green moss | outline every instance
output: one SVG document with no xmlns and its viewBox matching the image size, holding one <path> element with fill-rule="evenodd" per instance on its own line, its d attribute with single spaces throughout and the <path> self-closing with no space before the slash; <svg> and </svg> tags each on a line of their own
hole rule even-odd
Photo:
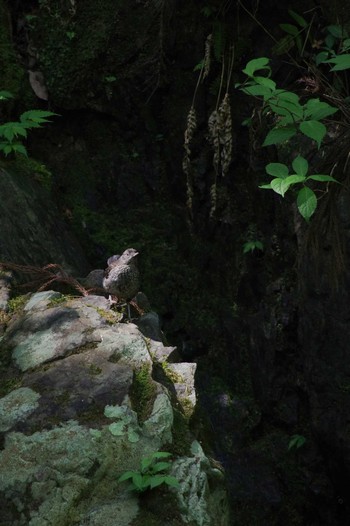
<svg viewBox="0 0 350 526">
<path fill-rule="evenodd" d="M 101 308 L 96 307 L 96 311 L 97 311 L 99 315 L 105 319 L 109 325 L 113 325 L 121 321 L 123 317 L 123 313 L 122 312 L 114 311 L 111 310 L 107 311 Z"/>
<path fill-rule="evenodd" d="M 90 364 L 88 370 L 89 368 L 89 374 L 93 376 L 96 376 L 102 373 L 102 369 L 94 364 Z"/>
<path fill-rule="evenodd" d="M 193 440 L 193 436 L 189 429 L 188 420 L 184 413 L 178 409 L 174 408 L 174 419 L 172 432 L 173 440 L 172 444 L 168 446 L 168 450 L 172 452 L 176 456 L 186 456 L 191 454 L 190 451 Z"/>
<path fill-rule="evenodd" d="M 60 304 L 63 303 L 64 303 L 70 299 L 70 297 L 66 295 L 62 294 L 62 295 L 56 298 L 52 298 L 49 302 L 47 306 L 47 308 L 55 307 Z"/>
<path fill-rule="evenodd" d="M 164 361 L 162 363 L 161 361 L 161 366 L 165 374 L 169 380 L 173 383 L 184 383 L 184 379 L 183 378 L 180 374 L 174 372 L 169 366 L 168 362 Z"/>
<path fill-rule="evenodd" d="M 157 392 L 156 385 L 151 376 L 151 370 L 148 365 L 144 365 L 139 370 L 135 370 L 134 373 L 133 382 L 130 394 L 132 405 L 138 416 L 139 423 L 143 423 L 151 414 L 154 402 Z"/>
<path fill-rule="evenodd" d="M 23 309 L 28 300 L 28 296 L 26 295 L 20 295 L 10 299 L 8 303 L 9 311 L 10 314 L 20 313 Z"/>
<path fill-rule="evenodd" d="M 38 161 L 32 158 L 22 155 L 18 155 L 13 158 L 4 160 L 0 162 L 0 166 L 10 172 L 23 176 L 28 177 L 36 181 L 41 185 L 48 190 L 50 190 L 52 185 L 52 174 L 45 165 Z"/>
<path fill-rule="evenodd" d="M 1 361 L 0 364 L 0 373 L 2 377 L 2 380 L 0 386 L 0 397 L 2 397 L 6 395 L 12 391 L 19 388 L 22 384 L 22 380 L 20 376 L 15 376 L 7 378 L 3 378 L 7 371 L 2 372 Z"/>
</svg>

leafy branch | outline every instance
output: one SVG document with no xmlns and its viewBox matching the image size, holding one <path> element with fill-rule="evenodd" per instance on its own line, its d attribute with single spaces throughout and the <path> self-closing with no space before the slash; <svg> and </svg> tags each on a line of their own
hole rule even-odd
<svg viewBox="0 0 350 526">
<path fill-rule="evenodd" d="M 21 114 L 19 121 L 11 121 L 0 125 L 0 150 L 7 156 L 12 153 L 19 153 L 27 156 L 27 150 L 21 141 L 27 137 L 27 130 L 40 127 L 44 124 L 50 122 L 49 118 L 58 114 L 49 111 L 41 110 L 30 110 Z M 14 96 L 8 91 L 0 91 L 0 101 L 9 99 Z"/>
<path fill-rule="evenodd" d="M 265 138 L 263 146 L 280 144 L 292 138 L 299 132 L 310 139 L 315 141 L 319 149 L 327 131 L 325 124 L 321 121 L 337 112 L 338 108 L 316 98 L 309 99 L 306 103 L 302 104 L 298 95 L 288 90 L 278 89 L 276 83 L 270 78 L 271 70 L 268 57 L 261 57 L 248 62 L 243 71 L 248 77 L 245 83 L 235 85 L 242 91 L 248 95 L 256 97 L 262 97 L 264 114 L 272 114 L 274 118 L 274 125 Z M 290 174 L 287 165 L 280 163 L 269 163 L 265 168 L 267 173 L 273 177 L 272 182 L 260 186 L 260 188 L 270 189 L 284 197 L 285 193 L 296 184 L 303 184 L 297 195 L 297 204 L 300 214 L 308 221 L 316 210 L 317 204 L 317 198 L 315 193 L 306 183 L 311 180 L 322 182 L 337 182 L 331 175 L 315 174 L 307 176 L 308 170 L 308 161 L 299 154 L 292 162 L 294 173 Z M 260 74 L 265 71 L 266 77 Z"/>
</svg>

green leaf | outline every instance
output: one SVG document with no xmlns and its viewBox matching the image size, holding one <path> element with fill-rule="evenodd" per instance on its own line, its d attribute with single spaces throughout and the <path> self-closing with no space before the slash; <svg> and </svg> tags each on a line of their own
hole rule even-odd
<svg viewBox="0 0 350 526">
<path fill-rule="evenodd" d="M 350 68 L 350 54 L 345 54 L 341 55 L 337 55 L 336 57 L 329 59 L 323 62 L 328 63 L 335 64 L 335 66 L 331 68 L 331 71 L 338 71 L 345 70 Z"/>
<path fill-rule="evenodd" d="M 289 176 L 284 180 L 285 185 L 288 185 L 289 188 L 292 185 L 303 182 L 306 180 L 306 177 L 302 175 L 294 174 Z"/>
<path fill-rule="evenodd" d="M 193 69 L 194 73 L 195 71 L 202 70 L 204 67 L 204 60 L 201 60 Z M 107 78 L 106 79 L 107 81 Z"/>
<path fill-rule="evenodd" d="M 134 472 L 132 477 L 132 481 L 134 485 L 139 491 L 143 491 L 147 486 L 147 484 L 149 477 L 145 476 L 144 478 L 141 473 L 137 472 Z"/>
<path fill-rule="evenodd" d="M 316 65 L 318 65 L 321 63 L 322 63 L 326 62 L 329 56 L 329 52 L 327 51 L 322 51 L 316 55 L 315 60 Z"/>
<path fill-rule="evenodd" d="M 27 134 L 25 127 L 20 123 L 16 122 L 8 122 L 0 126 L 0 136 L 5 137 L 11 143 L 13 139 L 19 135 L 20 135 L 26 138 Z"/>
<path fill-rule="evenodd" d="M 24 123 L 33 122 L 39 124 L 50 122 L 48 118 L 59 114 L 51 112 L 50 111 L 40 110 L 30 110 L 25 112 L 20 116 L 20 121 Z"/>
<path fill-rule="evenodd" d="M 128 471 L 124 473 L 118 478 L 118 482 L 122 482 L 129 479 L 133 477 L 135 473 L 135 471 Z"/>
<path fill-rule="evenodd" d="M 350 39 L 348 38 L 344 40 L 342 44 L 342 51 L 346 51 L 350 49 Z"/>
<path fill-rule="evenodd" d="M 311 217 L 315 211 L 317 206 L 317 199 L 315 193 L 309 188 L 305 186 L 299 192 L 297 198 L 297 205 L 300 213 L 307 222 Z"/>
<path fill-rule="evenodd" d="M 292 185 L 305 181 L 305 177 L 304 176 L 293 174 L 295 175 L 291 175 L 284 179 L 277 178 L 272 180 L 271 182 L 271 186 L 274 191 L 279 194 L 283 197 L 290 187 Z"/>
<path fill-rule="evenodd" d="M 179 488 L 180 486 L 179 482 L 178 481 L 175 477 L 171 476 L 165 476 L 164 479 L 164 483 L 168 485 L 168 486 L 175 487 Z"/>
<path fill-rule="evenodd" d="M 314 120 L 320 120 L 325 118 L 337 112 L 339 108 L 332 106 L 325 102 L 321 102 L 318 98 L 316 99 L 311 99 L 306 103 L 305 107 L 306 111 L 305 112 L 305 116 Z"/>
<path fill-rule="evenodd" d="M 11 153 L 12 153 L 13 150 L 12 145 L 12 144 L 5 144 L 2 148 L 3 153 L 4 151 L 5 156 L 6 156 Z"/>
<path fill-rule="evenodd" d="M 171 456 L 172 456 L 172 454 L 168 452 L 164 452 L 158 451 L 160 452 L 155 452 L 151 454 L 152 458 L 156 459 L 163 458 L 167 458 Z"/>
<path fill-rule="evenodd" d="M 292 102 L 296 104 L 300 103 L 299 102 L 299 97 L 296 93 L 281 89 L 277 89 L 274 94 L 280 100 Z"/>
<path fill-rule="evenodd" d="M 28 156 L 27 151 L 24 145 L 20 143 L 12 143 L 11 146 L 13 151 L 20 153 L 26 156 Z"/>
<path fill-rule="evenodd" d="M 308 176 L 307 179 L 310 179 L 323 182 L 334 182 L 340 184 L 339 181 L 338 181 L 331 176 L 327 175 L 316 174 L 314 175 Z"/>
<path fill-rule="evenodd" d="M 158 472 L 166 470 L 170 468 L 171 464 L 170 462 L 159 462 L 151 466 L 152 473 L 158 473 Z"/>
<path fill-rule="evenodd" d="M 303 115 L 303 108 L 298 102 L 296 103 L 284 100 L 279 100 L 274 98 L 273 101 L 269 101 L 269 105 L 273 112 L 275 112 L 277 115 L 289 117 L 291 122 L 302 119 Z"/>
<path fill-rule="evenodd" d="M 0 100 L 6 100 L 10 98 L 12 98 L 14 97 L 12 93 L 8 91 L 4 90 L 0 91 Z"/>
<path fill-rule="evenodd" d="M 305 177 L 308 171 L 308 162 L 305 158 L 300 155 L 299 155 L 292 161 L 292 166 L 295 172 L 299 175 Z"/>
<path fill-rule="evenodd" d="M 288 176 L 289 171 L 287 166 L 285 164 L 279 163 L 269 163 L 265 168 L 266 172 L 270 175 L 283 179 Z"/>
<path fill-rule="evenodd" d="M 273 128 L 267 135 L 264 141 L 263 146 L 266 146 L 274 144 L 278 144 L 283 142 L 289 139 L 295 135 L 297 130 L 293 127 L 285 126 L 287 127 L 279 128 Z"/>
<path fill-rule="evenodd" d="M 265 57 L 261 57 L 261 58 L 254 59 L 248 62 L 246 66 L 242 71 L 247 75 L 251 77 L 254 75 L 255 71 L 260 70 L 267 70 L 271 71 L 270 67 L 268 66 L 269 62 L 269 59 Z"/>
<path fill-rule="evenodd" d="M 272 179 L 271 183 L 271 187 L 275 192 L 283 197 L 285 193 L 288 188 L 286 189 L 284 184 L 284 179 L 278 178 L 274 178 L 276 179 Z"/>
<path fill-rule="evenodd" d="M 330 34 L 336 38 L 341 39 L 348 37 L 348 34 L 345 28 L 340 26 L 341 25 L 331 25 L 326 28 Z"/>
<path fill-rule="evenodd" d="M 263 243 L 259 241 L 255 240 L 256 241 L 251 241 L 244 243 L 243 248 L 243 254 L 245 254 L 249 252 L 253 252 L 255 249 L 262 250 L 263 250 Z"/>
<path fill-rule="evenodd" d="M 163 475 L 154 475 L 156 476 L 152 476 L 150 480 L 150 488 L 152 489 L 164 483 L 165 481 L 165 476 Z"/>
<path fill-rule="evenodd" d="M 327 132 L 325 125 L 318 121 L 314 120 L 309 120 L 300 123 L 299 128 L 302 133 L 308 137 L 316 141 L 319 149 L 322 141 Z"/>
<path fill-rule="evenodd" d="M 256 83 L 258 84 L 266 87 L 273 91 L 276 89 L 276 83 L 272 80 L 266 77 L 256 76 L 253 77 L 253 78 Z"/>
<path fill-rule="evenodd" d="M 279 24 L 280 28 L 287 33 L 295 37 L 299 33 L 299 29 L 295 26 L 291 24 L 286 23 L 284 24 Z"/>
<path fill-rule="evenodd" d="M 306 438 L 304 436 L 300 435 L 293 435 L 291 438 L 291 439 L 288 446 L 288 450 L 292 449 L 294 447 L 297 449 L 301 447 L 306 442 Z"/>
<path fill-rule="evenodd" d="M 290 9 L 289 8 L 288 12 L 291 17 L 298 23 L 300 27 L 305 28 L 309 25 L 308 24 L 305 19 L 294 11 Z"/>
<path fill-rule="evenodd" d="M 287 52 L 294 47 L 295 43 L 295 39 L 290 35 L 286 35 L 275 44 L 272 49 L 273 53 L 277 55 L 281 55 L 285 53 L 289 53 Z"/>
<path fill-rule="evenodd" d="M 326 48 L 330 50 L 330 51 L 334 53 L 333 51 L 333 47 L 335 43 L 335 37 L 330 34 L 328 34 L 325 39 L 324 43 Z"/>
<path fill-rule="evenodd" d="M 269 182 L 268 184 L 264 184 L 257 186 L 261 189 L 272 189 L 271 185 Z"/>
<path fill-rule="evenodd" d="M 241 91 L 249 95 L 256 96 L 263 96 L 265 100 L 271 97 L 272 93 L 271 89 L 267 87 L 260 85 L 252 85 L 254 86 L 249 86 L 241 88 L 240 87 Z"/>
</svg>

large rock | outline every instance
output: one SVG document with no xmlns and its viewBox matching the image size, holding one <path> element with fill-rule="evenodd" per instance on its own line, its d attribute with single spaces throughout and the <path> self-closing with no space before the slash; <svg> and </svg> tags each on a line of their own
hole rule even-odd
<svg viewBox="0 0 350 526">
<path fill-rule="evenodd" d="M 3 446 L 0 456 L 0 490 L 1 526 L 67 526 L 75 524 L 97 526 L 129 526 L 137 519 L 143 525 L 143 512 L 152 517 L 152 525 L 228 525 L 227 504 L 222 474 L 219 479 L 199 445 L 177 444 L 176 449 L 181 448 L 181 455 L 174 464 L 174 473 L 180 481 L 180 489 L 161 491 L 159 498 L 171 502 L 173 518 L 149 510 L 136 495 L 117 482 L 118 477 L 128 469 L 138 470 L 143 457 L 157 451 L 172 448 L 174 419 L 173 396 L 164 385 L 153 380 L 150 340 L 142 335 L 135 324 L 121 324 L 104 297 L 90 296 L 79 299 L 69 299 L 54 291 L 35 293 L 10 322 L 0 344 L 2 354 L 10 363 L 6 379 L 9 389 L 0 400 L 0 439 Z M 190 398 L 191 407 L 195 403 L 194 378 L 195 367 L 183 367 L 178 369 L 191 387 Z M 181 404 L 185 403 L 185 393 L 181 391 Z M 185 417 L 182 426 L 187 426 Z"/>
</svg>

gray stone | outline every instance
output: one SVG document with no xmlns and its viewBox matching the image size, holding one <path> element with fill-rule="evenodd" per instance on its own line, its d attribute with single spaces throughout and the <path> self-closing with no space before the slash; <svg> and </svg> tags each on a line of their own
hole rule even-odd
<svg viewBox="0 0 350 526">
<path fill-rule="evenodd" d="M 147 337 L 153 340 L 163 342 L 164 338 L 160 325 L 160 320 L 158 314 L 152 311 L 142 315 L 139 319 L 138 319 L 136 323 L 142 333 Z"/>
<path fill-rule="evenodd" d="M 11 392 L 6 396 L 0 399 L 0 432 L 8 431 L 9 429 L 13 428 L 15 424 L 28 418 L 35 410 L 39 406 L 38 401 L 40 398 L 40 394 L 27 387 L 22 387 Z"/>
<path fill-rule="evenodd" d="M 57 292 L 51 290 L 49 291 L 44 291 L 33 294 L 27 303 L 24 307 L 25 312 L 26 311 L 44 309 L 48 306 L 51 300 L 60 298 L 63 295 Z"/>
<path fill-rule="evenodd" d="M 0 270 L 0 310 L 8 311 L 8 303 L 10 296 L 11 288 L 12 274 L 9 272 L 4 271 Z"/>
</svg>

